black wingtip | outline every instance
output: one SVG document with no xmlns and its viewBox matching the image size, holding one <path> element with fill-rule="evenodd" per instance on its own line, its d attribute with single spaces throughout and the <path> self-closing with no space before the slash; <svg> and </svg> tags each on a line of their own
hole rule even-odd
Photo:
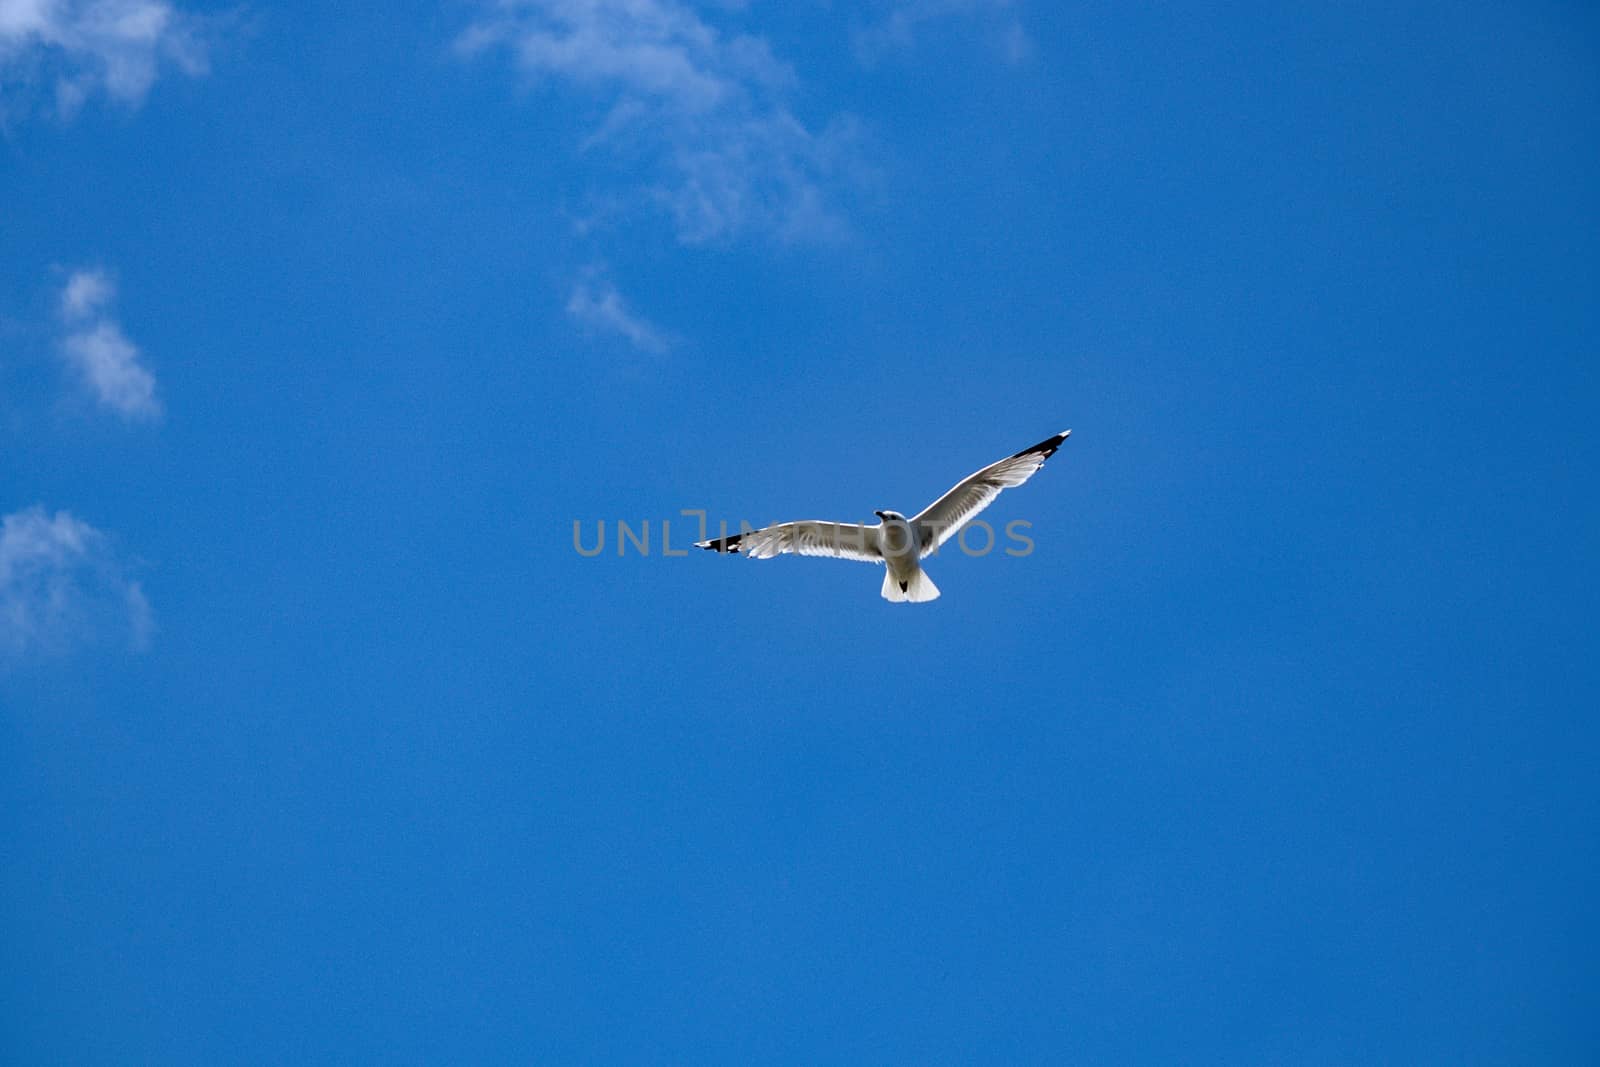
<svg viewBox="0 0 1600 1067">
<path fill-rule="evenodd" d="M 739 533 L 720 538 L 697 542 L 696 546 L 706 550 L 726 553 L 737 554 L 740 550 L 740 544 L 743 534 Z"/>
<path fill-rule="evenodd" d="M 1063 442 L 1070 436 L 1071 430 L 1067 429 L 1031 447 L 1014 454 L 1013 459 L 1038 453 L 1042 459 L 1047 459 L 1055 453 Z"/>
</svg>

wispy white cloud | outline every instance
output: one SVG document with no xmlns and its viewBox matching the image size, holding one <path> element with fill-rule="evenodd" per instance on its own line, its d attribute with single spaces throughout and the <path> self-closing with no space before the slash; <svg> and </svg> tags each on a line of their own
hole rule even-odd
<svg viewBox="0 0 1600 1067">
<path fill-rule="evenodd" d="M 913 48 L 932 24 L 959 18 L 979 27 L 983 37 L 1007 62 L 1018 63 L 1028 58 L 1033 52 L 1032 42 L 1016 14 L 1014 0 L 888 0 L 875 5 L 883 12 L 878 19 L 854 35 L 857 58 L 871 63 L 889 52 Z"/>
<path fill-rule="evenodd" d="M 207 72 L 215 20 L 182 12 L 164 0 L 0 0 L 0 115 L 26 109 L 26 101 L 42 86 L 53 93 L 55 110 L 63 117 L 71 117 L 92 94 L 100 93 L 127 107 L 140 104 L 164 69 L 171 68 L 193 77 Z"/>
<path fill-rule="evenodd" d="M 130 421 L 148 421 L 160 418 L 162 411 L 153 375 L 140 363 L 140 349 L 127 338 L 111 313 L 115 295 L 115 285 L 103 270 L 75 271 L 62 290 L 59 309 L 65 332 L 58 345 L 61 356 L 75 370 L 101 406 Z"/>
<path fill-rule="evenodd" d="M 844 116 L 813 129 L 795 115 L 785 103 L 798 78 L 760 36 L 719 30 L 696 8 L 680 0 L 497 0 L 459 37 L 458 48 L 467 55 L 498 48 L 509 51 L 522 71 L 536 82 L 557 82 L 593 95 L 605 115 L 581 149 L 586 154 L 605 152 L 643 168 L 644 177 L 632 185 L 636 196 L 665 210 L 680 240 L 690 244 L 714 242 L 761 231 L 791 241 L 837 239 L 845 224 L 830 195 L 853 166 L 856 125 Z"/>
<path fill-rule="evenodd" d="M 115 295 L 114 286 L 103 270 L 81 270 L 74 273 L 63 288 L 61 299 L 61 314 L 70 321 L 80 321 L 94 317 L 107 310 Z"/>
<path fill-rule="evenodd" d="M 624 338 L 637 349 L 653 354 L 664 354 L 671 346 L 671 341 L 663 331 L 632 312 L 614 284 L 597 269 L 591 269 L 582 275 L 572 289 L 566 307 L 567 312 L 586 329 Z"/>
<path fill-rule="evenodd" d="M 0 522 L 0 670 L 36 656 L 58 655 L 80 646 L 105 643 L 141 649 L 148 645 L 154 626 L 150 605 L 138 582 L 130 579 L 106 535 L 64 510 L 51 515 L 37 506 L 6 515 Z"/>
</svg>

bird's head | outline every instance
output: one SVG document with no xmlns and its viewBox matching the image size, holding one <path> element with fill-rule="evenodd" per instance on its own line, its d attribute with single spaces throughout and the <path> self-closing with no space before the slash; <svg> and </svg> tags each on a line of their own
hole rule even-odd
<svg viewBox="0 0 1600 1067">
<path fill-rule="evenodd" d="M 904 515 L 892 510 L 877 510 L 873 513 L 886 523 L 894 521 L 903 522 L 907 521 Z"/>
</svg>

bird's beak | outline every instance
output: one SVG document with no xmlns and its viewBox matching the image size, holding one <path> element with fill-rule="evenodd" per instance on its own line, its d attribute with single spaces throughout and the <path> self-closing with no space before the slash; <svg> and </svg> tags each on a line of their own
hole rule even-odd
<svg viewBox="0 0 1600 1067">
<path fill-rule="evenodd" d="M 880 510 L 875 510 L 874 514 L 881 519 L 880 520 L 884 518 L 884 513 Z"/>
</svg>

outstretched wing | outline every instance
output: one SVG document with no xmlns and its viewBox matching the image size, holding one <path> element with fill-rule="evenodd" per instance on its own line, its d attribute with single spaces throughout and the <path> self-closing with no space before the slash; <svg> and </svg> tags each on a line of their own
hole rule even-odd
<svg viewBox="0 0 1600 1067">
<path fill-rule="evenodd" d="M 696 543 L 700 548 L 726 553 L 741 553 L 758 560 L 786 553 L 795 553 L 811 556 L 823 556 L 879 563 L 885 562 L 878 546 L 875 528 L 860 525 L 808 520 L 773 525 L 759 530 L 748 531 Z"/>
<path fill-rule="evenodd" d="M 1023 484 L 1054 454 L 1071 431 L 1066 430 L 1030 448 L 988 466 L 966 478 L 911 520 L 922 546 L 921 555 L 926 556 L 952 537 L 969 521 L 993 502 L 1003 489 Z"/>
</svg>

